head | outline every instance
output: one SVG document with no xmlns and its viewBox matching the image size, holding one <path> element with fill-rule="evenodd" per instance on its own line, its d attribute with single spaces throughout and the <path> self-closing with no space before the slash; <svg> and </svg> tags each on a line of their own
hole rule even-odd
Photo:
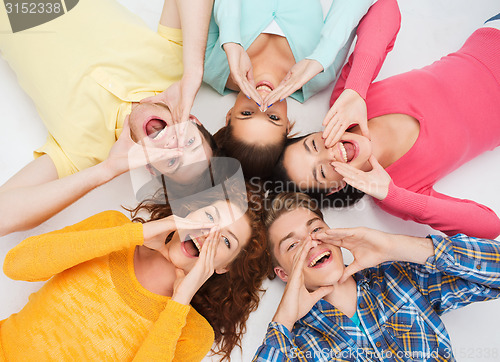
<svg viewBox="0 0 500 362">
<path fill-rule="evenodd" d="M 221 226 L 221 239 L 218 245 L 215 263 L 216 271 L 199 290 L 191 302 L 195 309 L 207 319 L 214 329 L 218 349 L 217 353 L 228 359 L 232 348 L 240 344 L 250 312 L 258 307 L 260 288 L 263 279 L 271 273 L 271 263 L 267 248 L 266 236 L 261 217 L 261 208 L 262 196 L 254 185 L 247 184 L 247 192 L 242 192 L 234 184 L 226 183 L 223 195 L 232 195 L 227 199 L 218 191 L 203 193 L 203 199 L 183 204 L 184 210 L 176 210 L 176 215 L 203 222 L 214 222 Z M 202 231 L 185 232 L 181 230 L 174 233 L 167 241 L 170 255 L 176 266 L 188 272 L 193 266 L 206 237 Z M 145 222 L 136 216 L 139 211 L 148 211 L 151 221 L 172 215 L 171 204 L 157 203 L 152 200 L 147 200 L 134 209 L 132 215 L 135 220 Z M 166 196 L 160 195 L 160 200 Z"/>
<path fill-rule="evenodd" d="M 241 162 L 245 177 L 250 178 L 255 176 L 262 177 L 268 177 L 283 148 L 290 126 L 287 114 L 287 107 L 286 100 L 277 103 L 268 108 L 265 112 L 261 112 L 257 104 L 240 92 L 237 97 L 234 106 L 228 112 L 226 116 L 226 125 L 215 135 L 218 146 L 222 148 L 228 156 L 236 158 Z M 257 91 L 264 97 L 271 88 L 270 83 L 264 81 L 257 84 Z"/>
<path fill-rule="evenodd" d="M 292 270 L 294 258 L 300 245 L 310 238 L 315 233 L 329 228 L 323 220 L 323 216 L 316 201 L 302 193 L 287 192 L 277 195 L 272 201 L 270 207 L 263 218 L 268 234 L 268 245 L 272 259 L 274 271 L 281 280 L 287 282 Z M 341 277 L 344 269 L 343 258 L 340 248 L 317 240 L 313 240 L 312 246 L 307 255 L 304 269 L 305 287 L 312 292 L 322 286 L 334 285 Z"/>
<path fill-rule="evenodd" d="M 169 178 L 181 184 L 190 184 L 206 168 L 211 157 L 218 151 L 212 136 L 203 126 L 195 116 L 191 115 L 188 121 L 180 124 L 174 124 L 169 108 L 164 103 L 139 103 L 132 111 L 129 117 L 131 136 L 134 141 L 147 147 L 164 148 L 183 148 L 183 155 L 151 163 L 149 168 L 152 173 L 165 175 Z"/>
<path fill-rule="evenodd" d="M 348 163 L 361 170 L 367 170 L 369 166 L 368 160 L 371 154 L 371 143 L 366 137 L 353 133 L 345 132 L 340 141 L 330 148 L 326 147 L 320 131 L 308 135 L 287 140 L 283 151 L 273 171 L 272 179 L 276 182 L 294 186 L 296 191 L 304 192 L 314 199 L 318 201 L 321 207 L 330 206 L 341 207 L 351 205 L 360 199 L 364 194 L 348 185 L 343 180 L 343 176 L 336 172 L 331 163 L 335 161 Z"/>
</svg>

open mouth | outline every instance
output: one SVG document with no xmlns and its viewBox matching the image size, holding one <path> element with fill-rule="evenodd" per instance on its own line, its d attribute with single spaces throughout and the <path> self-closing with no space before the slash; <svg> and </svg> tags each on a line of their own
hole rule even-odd
<svg viewBox="0 0 500 362">
<path fill-rule="evenodd" d="M 145 126 L 145 131 L 148 137 L 152 138 L 153 139 L 159 139 L 163 136 L 166 131 L 168 127 L 166 122 L 160 119 L 156 118 L 153 118 L 147 122 Z"/>
<path fill-rule="evenodd" d="M 262 90 L 267 91 L 265 92 L 270 92 L 275 89 L 271 82 L 266 81 L 262 81 L 256 84 L 256 89 L 257 91 Z"/>
<path fill-rule="evenodd" d="M 311 261 L 308 266 L 308 267 L 313 268 L 320 267 L 324 264 L 331 259 L 331 252 L 329 251 L 324 251 L 311 260 Z"/>
<path fill-rule="evenodd" d="M 184 241 L 184 249 L 190 257 L 199 257 L 201 250 L 201 246 L 199 242 L 196 237 L 192 237 L 191 235 L 187 235 Z"/>
<path fill-rule="evenodd" d="M 345 163 L 348 163 L 352 161 L 357 155 L 357 148 L 355 144 L 349 141 L 340 141 L 338 144 L 342 159 Z"/>
</svg>

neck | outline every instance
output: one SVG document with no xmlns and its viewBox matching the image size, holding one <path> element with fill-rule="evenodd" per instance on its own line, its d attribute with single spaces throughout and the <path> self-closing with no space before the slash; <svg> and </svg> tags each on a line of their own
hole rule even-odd
<svg viewBox="0 0 500 362">
<path fill-rule="evenodd" d="M 343 313 L 350 318 L 355 314 L 357 307 L 357 285 L 353 277 L 349 277 L 344 283 L 340 284 L 335 284 L 332 292 L 323 298 L 338 309 Z"/>
<path fill-rule="evenodd" d="M 155 294 L 166 296 L 172 296 L 175 279 L 175 266 L 161 254 L 158 251 L 150 249 L 144 246 L 137 246 L 134 255 L 134 269 L 136 277 L 140 284 L 146 289 Z"/>
</svg>

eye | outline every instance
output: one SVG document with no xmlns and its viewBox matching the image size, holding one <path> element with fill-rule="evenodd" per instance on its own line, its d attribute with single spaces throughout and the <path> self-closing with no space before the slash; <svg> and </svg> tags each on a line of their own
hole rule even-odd
<svg viewBox="0 0 500 362">
<path fill-rule="evenodd" d="M 322 227 L 317 227 L 311 231 L 313 232 L 311 233 L 315 233 L 320 231 L 321 229 L 322 231 Z"/>
<path fill-rule="evenodd" d="M 244 116 L 250 116 L 251 114 L 251 112 L 249 111 L 243 111 L 240 113 Z"/>
<path fill-rule="evenodd" d="M 279 121 L 280 119 L 278 116 L 274 115 L 269 115 L 269 118 L 274 121 Z"/>
<path fill-rule="evenodd" d="M 316 140 L 312 140 L 312 144 L 313 148 L 317 153 L 318 151 L 317 147 L 315 141 Z"/>
<path fill-rule="evenodd" d="M 228 238 L 222 235 L 222 239 L 224 243 L 225 243 L 229 250 L 231 248 L 231 244 Z"/>
<path fill-rule="evenodd" d="M 170 167 L 174 166 L 176 163 L 178 159 L 179 158 L 173 158 L 169 160 L 168 159 L 168 164 L 166 164 Z"/>
<path fill-rule="evenodd" d="M 214 219 L 213 217 L 209 212 L 205 211 L 205 215 L 206 215 L 208 220 L 212 223 L 214 223 Z"/>
<path fill-rule="evenodd" d="M 195 137 L 193 137 L 186 142 L 186 146 L 188 146 L 192 145 L 195 141 Z"/>
<path fill-rule="evenodd" d="M 324 171 L 323 166 L 320 167 L 320 172 L 323 178 L 326 178 Z"/>
<path fill-rule="evenodd" d="M 298 242 L 295 242 L 291 243 L 287 249 L 287 251 L 289 251 L 293 248 L 298 244 Z"/>
</svg>

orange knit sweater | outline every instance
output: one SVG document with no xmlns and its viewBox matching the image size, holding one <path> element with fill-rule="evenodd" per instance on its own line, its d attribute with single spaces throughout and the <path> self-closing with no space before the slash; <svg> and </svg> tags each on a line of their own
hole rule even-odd
<svg viewBox="0 0 500 362">
<path fill-rule="evenodd" d="M 143 243 L 142 223 L 131 223 L 121 212 L 107 211 L 64 229 L 26 239 L 7 254 L 4 264 L 4 273 L 13 279 L 35 281 L 51 279 L 37 292 L 30 296 L 28 304 L 19 312 L 0 322 L 0 360 L 13 361 L 169 361 L 200 361 L 211 348 L 214 337 L 213 330 L 207 321 L 190 306 L 177 303 L 164 296 L 156 295 L 141 286 L 135 276 L 133 261 L 135 246 Z"/>
</svg>

